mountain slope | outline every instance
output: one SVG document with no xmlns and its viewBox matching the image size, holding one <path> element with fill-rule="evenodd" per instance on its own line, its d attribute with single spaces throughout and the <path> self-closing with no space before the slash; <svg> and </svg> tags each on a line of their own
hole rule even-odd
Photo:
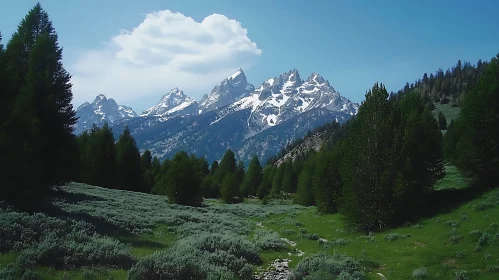
<svg viewBox="0 0 499 280">
<path fill-rule="evenodd" d="M 166 118 L 175 116 L 180 115 L 193 114 L 197 114 L 198 108 L 198 103 L 194 100 L 184 94 L 184 92 L 177 88 L 174 88 L 168 93 L 163 96 L 159 102 L 159 103 L 144 111 L 142 113 L 140 116 L 145 117 L 154 116 L 162 118 Z"/>
<path fill-rule="evenodd" d="M 75 128 L 74 134 L 78 134 L 86 130 L 91 128 L 94 123 L 100 126 L 105 122 L 112 123 L 119 120 L 127 120 L 136 117 L 137 115 L 131 108 L 123 105 L 118 105 L 113 98 L 107 99 L 104 95 L 99 94 L 92 103 L 85 102 L 76 109 L 76 116 L 79 118 Z"/>
<path fill-rule="evenodd" d="M 244 72 L 241 68 L 238 71 L 222 81 L 221 83 L 214 87 L 210 94 L 204 96 L 199 105 L 199 112 L 200 114 L 215 110 L 223 107 L 236 101 L 250 93 L 254 90 L 254 86 L 248 83 Z"/>
</svg>

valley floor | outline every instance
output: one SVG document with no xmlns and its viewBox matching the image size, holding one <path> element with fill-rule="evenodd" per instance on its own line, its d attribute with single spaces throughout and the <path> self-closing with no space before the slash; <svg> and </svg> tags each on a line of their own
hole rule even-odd
<svg viewBox="0 0 499 280">
<path fill-rule="evenodd" d="M 188 240 L 192 243 L 207 236 L 226 236 L 230 242 L 256 244 L 262 249 L 259 253 L 263 262 L 253 262 L 253 274 L 265 269 L 276 259 L 288 259 L 291 270 L 304 258 L 312 254 L 323 251 L 331 254 L 338 252 L 357 259 L 368 279 L 383 279 L 380 273 L 388 279 L 469 279 L 457 276 L 466 274 L 472 279 L 499 279 L 499 189 L 484 192 L 457 205 L 446 207 L 438 214 L 401 227 L 367 235 L 347 232 L 344 228 L 340 214 L 319 215 L 313 207 L 303 207 L 291 204 L 287 201 L 274 201 L 265 206 L 255 200 L 247 200 L 244 204 L 226 205 L 216 200 L 207 200 L 205 207 L 195 208 L 168 204 L 166 197 L 116 190 L 112 190 L 75 183 L 71 183 L 53 196 L 42 215 L 34 216 L 6 210 L 0 211 L 0 232 L 6 239 L 0 243 L 0 276 L 14 277 L 14 267 L 29 263 L 37 263 L 31 269 L 43 279 L 127 279 L 130 265 L 128 261 L 133 262 Z M 59 238 L 65 242 L 70 243 L 83 238 L 86 247 L 81 249 L 76 245 L 55 245 L 58 249 L 47 250 L 46 245 L 37 245 L 37 242 L 47 243 L 49 232 L 60 226 L 61 221 L 68 222 L 67 226 L 79 229 L 78 220 L 90 224 L 99 235 L 72 240 L 71 234 Z M 58 269 L 53 263 L 67 251 L 95 254 L 94 258 L 83 256 L 79 259 L 60 259 L 64 263 L 96 265 L 104 263 L 97 258 L 106 259 L 107 265 L 103 268 L 89 268 L 69 270 Z M 463 180 L 450 167 L 447 177 L 435 187 L 448 193 L 466 190 Z M 413 278 L 419 274 L 423 278 Z M 113 253 L 107 253 L 110 247 Z"/>
</svg>

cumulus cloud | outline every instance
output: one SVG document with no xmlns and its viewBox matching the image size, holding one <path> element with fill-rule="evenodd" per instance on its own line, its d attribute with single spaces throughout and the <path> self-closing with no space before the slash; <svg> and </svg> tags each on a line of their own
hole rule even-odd
<svg viewBox="0 0 499 280">
<path fill-rule="evenodd" d="M 246 29 L 237 21 L 220 14 L 211 14 L 199 22 L 180 13 L 174 13 L 168 10 L 164 10 L 147 14 L 143 22 L 130 31 L 124 29 L 98 49 L 87 50 L 81 53 L 68 69 L 73 76 L 74 103 L 78 105 L 85 101 L 91 101 L 96 95 L 101 93 L 122 103 L 132 102 L 146 98 L 155 100 L 174 87 L 180 87 L 186 94 L 198 99 L 201 95 L 210 91 L 212 87 L 239 68 L 248 69 L 262 52 L 248 36 Z"/>
</svg>

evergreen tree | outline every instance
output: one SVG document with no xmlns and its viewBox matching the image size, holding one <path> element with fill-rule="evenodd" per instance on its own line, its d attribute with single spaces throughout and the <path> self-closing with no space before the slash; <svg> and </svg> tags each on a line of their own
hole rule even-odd
<svg viewBox="0 0 499 280">
<path fill-rule="evenodd" d="M 489 185 L 496 185 L 499 180 L 499 176 L 497 170 L 499 170 L 499 145 L 498 145 L 499 133 L 499 54 L 490 61 L 478 83 L 470 95 L 466 97 L 459 116 L 452 129 L 449 130 L 445 137 L 445 146 L 446 156 L 463 172 L 469 177 L 476 181 L 482 181 Z"/>
<path fill-rule="evenodd" d="M 282 190 L 283 191 L 287 193 L 294 193 L 296 190 L 296 180 L 293 168 L 293 163 L 292 159 L 288 159 L 282 164 L 283 166 L 283 175 L 281 184 Z"/>
<path fill-rule="evenodd" d="M 238 185 L 239 187 L 242 183 L 244 179 L 245 175 L 245 167 L 243 162 L 242 161 L 238 161 L 236 168 L 236 172 L 235 173 L 238 180 Z"/>
<path fill-rule="evenodd" d="M 280 195 L 282 190 L 282 183 L 284 174 L 284 170 L 285 166 L 286 165 L 282 164 L 277 167 L 274 168 L 276 168 L 275 172 L 272 177 L 272 183 L 271 194 L 274 195 Z"/>
<path fill-rule="evenodd" d="M 153 180 L 153 185 L 154 185 L 156 181 L 156 177 L 159 175 L 161 168 L 161 164 L 158 158 L 155 156 L 152 161 L 151 171 Z"/>
<path fill-rule="evenodd" d="M 272 166 L 268 166 L 263 169 L 263 175 L 262 180 L 259 187 L 258 186 L 257 194 L 258 199 L 262 199 L 269 194 L 272 187 L 272 180 L 275 170 Z"/>
<path fill-rule="evenodd" d="M 141 164 L 142 172 L 145 172 L 146 170 L 150 170 L 152 166 L 152 156 L 150 151 L 149 150 L 145 150 L 141 157 Z"/>
<path fill-rule="evenodd" d="M 89 134 L 89 138 L 86 144 L 86 147 L 84 151 L 85 155 L 81 157 L 85 159 L 85 164 L 82 168 L 82 181 L 88 184 L 109 188 L 114 188 L 116 181 L 116 146 L 114 142 L 114 136 L 106 121 L 100 129 L 94 124 Z"/>
<path fill-rule="evenodd" d="M 263 171 L 257 156 L 256 155 L 252 157 L 241 187 L 241 195 L 244 197 L 252 196 L 256 195 L 258 189 L 262 181 L 263 177 Z"/>
<path fill-rule="evenodd" d="M 438 123 L 441 130 L 446 130 L 447 128 L 447 121 L 443 113 L 441 112 L 439 112 L 438 115 Z"/>
<path fill-rule="evenodd" d="M 141 157 L 134 138 L 131 135 L 129 128 L 126 126 L 122 134 L 119 138 L 116 144 L 117 153 L 116 156 L 116 163 L 117 185 L 119 189 L 138 191 L 141 191 Z"/>
<path fill-rule="evenodd" d="M 58 37 L 47 14 L 38 2 L 21 22 L 2 55 L 2 65 L 8 69 L 7 76 L 3 82 L 7 83 L 2 94 L 2 102 L 7 111 L 2 113 L 3 130 L 2 141 L 2 164 L 9 175 L 4 184 L 10 186 L 5 198 L 25 202 L 29 198 L 36 199 L 53 186 L 61 185 L 72 179 L 74 167 L 74 159 L 77 153 L 75 139 L 72 134 L 73 126 L 76 122 L 75 112 L 71 104 L 72 97 L 70 77 L 62 65 L 62 50 L 58 45 Z"/>
<path fill-rule="evenodd" d="M 214 160 L 216 161 L 213 161 L 210 167 L 210 175 L 214 175 L 219 166 L 218 161 Z"/>
<path fill-rule="evenodd" d="M 341 157 L 341 209 L 349 226 L 361 230 L 371 230 L 402 222 L 417 213 L 423 206 L 419 203 L 425 201 L 425 197 L 431 190 L 434 183 L 443 176 L 444 169 L 441 148 L 441 135 L 437 122 L 425 105 L 419 95 L 415 93 L 408 93 L 400 99 L 387 99 L 388 95 L 383 85 L 375 84 L 372 90 L 368 92 L 356 118 L 350 128 Z"/>
<path fill-rule="evenodd" d="M 226 203 L 235 203 L 240 202 L 239 193 L 239 179 L 235 173 L 227 173 L 222 181 L 221 188 L 220 192 L 222 200 Z"/>
<path fill-rule="evenodd" d="M 298 182 L 297 191 L 293 201 L 296 203 L 305 206 L 310 206 L 314 204 L 314 193 L 312 187 L 312 183 L 315 166 L 316 161 L 314 156 L 314 158 L 309 158 L 305 163 L 298 177 Z"/>
<path fill-rule="evenodd" d="M 202 179 L 201 173 L 197 165 L 186 152 L 178 152 L 168 164 L 168 167 L 164 168 L 168 170 L 165 175 L 160 177 L 158 184 L 154 188 L 154 193 L 167 195 L 171 203 L 194 206 L 199 206 L 202 202 L 202 191 L 201 187 Z"/>
<path fill-rule="evenodd" d="M 212 187 L 211 192 L 217 196 L 221 195 L 220 194 L 221 183 L 226 174 L 230 174 L 228 173 L 234 174 L 236 171 L 237 166 L 236 165 L 235 154 L 229 149 L 224 155 L 222 159 L 219 164 L 219 167 L 217 168 L 215 173 L 213 177 L 213 183 Z"/>
<path fill-rule="evenodd" d="M 148 193 L 150 192 L 154 184 L 154 178 L 152 170 L 152 158 L 151 154 L 149 150 L 147 150 L 142 154 L 141 159 L 141 191 Z"/>
</svg>

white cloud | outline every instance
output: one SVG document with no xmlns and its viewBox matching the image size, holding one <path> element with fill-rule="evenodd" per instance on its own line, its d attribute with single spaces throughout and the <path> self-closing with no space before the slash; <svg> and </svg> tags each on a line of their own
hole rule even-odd
<svg viewBox="0 0 499 280">
<path fill-rule="evenodd" d="M 73 76 L 74 105 L 78 105 L 85 101 L 92 101 L 95 96 L 101 93 L 113 98 L 119 103 L 134 106 L 133 101 L 148 99 L 153 103 L 173 87 L 179 87 L 188 95 L 198 99 L 223 79 L 239 68 L 248 69 L 262 52 L 248 37 L 247 30 L 242 27 L 240 22 L 219 14 L 213 14 L 198 22 L 180 13 L 172 13 L 169 9 L 148 14 L 142 23 L 130 31 L 124 30 L 109 40 L 102 48 L 84 51 L 68 69 Z"/>
</svg>

